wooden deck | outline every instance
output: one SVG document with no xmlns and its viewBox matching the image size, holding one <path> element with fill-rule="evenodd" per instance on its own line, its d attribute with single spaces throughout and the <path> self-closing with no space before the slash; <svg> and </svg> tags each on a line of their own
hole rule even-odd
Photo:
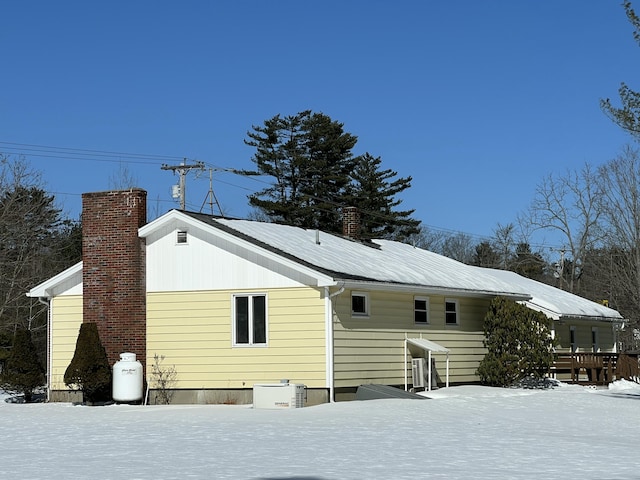
<svg viewBox="0 0 640 480">
<path fill-rule="evenodd" d="M 571 354 L 558 354 L 555 362 L 550 369 L 550 376 L 563 380 L 568 379 L 572 383 L 596 385 L 605 385 L 615 380 L 624 378 L 629 379 L 640 378 L 640 371 L 638 363 L 638 355 L 632 355 L 612 353 L 573 353 Z"/>
</svg>

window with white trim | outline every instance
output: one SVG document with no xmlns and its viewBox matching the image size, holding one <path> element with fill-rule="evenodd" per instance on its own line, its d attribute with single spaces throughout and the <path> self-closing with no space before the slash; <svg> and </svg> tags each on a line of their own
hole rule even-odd
<svg viewBox="0 0 640 480">
<path fill-rule="evenodd" d="M 266 345 L 267 341 L 267 327 L 266 294 L 249 294 L 247 295 L 234 295 L 233 311 L 234 345 Z"/>
<path fill-rule="evenodd" d="M 362 292 L 352 292 L 351 299 L 351 308 L 352 316 L 369 316 L 369 294 Z"/>
<path fill-rule="evenodd" d="M 420 297 L 416 296 L 414 299 L 414 322 L 417 324 L 429 324 L 429 317 L 428 313 L 429 309 L 429 297 Z"/>
<path fill-rule="evenodd" d="M 445 325 L 455 325 L 459 324 L 459 304 L 457 299 L 445 299 Z"/>
</svg>

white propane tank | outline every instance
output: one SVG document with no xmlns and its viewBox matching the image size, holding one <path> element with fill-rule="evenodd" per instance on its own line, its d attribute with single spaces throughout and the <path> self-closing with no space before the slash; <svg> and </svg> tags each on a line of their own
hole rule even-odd
<svg viewBox="0 0 640 480">
<path fill-rule="evenodd" d="M 135 353 L 121 353 L 119 361 L 114 364 L 113 369 L 112 397 L 115 402 L 134 402 L 142 400 L 143 394 L 143 368 L 141 363 L 137 361 Z"/>
</svg>

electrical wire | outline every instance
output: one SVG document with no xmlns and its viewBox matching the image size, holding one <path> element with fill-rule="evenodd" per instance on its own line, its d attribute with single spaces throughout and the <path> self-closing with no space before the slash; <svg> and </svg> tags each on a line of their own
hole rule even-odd
<svg viewBox="0 0 640 480">
<path fill-rule="evenodd" d="M 168 161 L 194 161 L 185 157 L 167 155 L 147 154 L 67 147 L 0 141 L 0 149 L 10 154 L 36 157 L 41 158 L 52 158 L 76 161 L 136 164 L 154 166 L 162 165 Z M 208 162 L 202 162 L 206 167 L 220 172 L 233 174 L 257 183 L 268 186 L 274 183 L 264 180 L 263 175 L 249 175 L 240 170 L 222 166 Z M 451 235 L 462 235 L 482 241 L 491 241 L 493 237 L 430 225 L 421 224 L 430 231 Z M 379 221 L 374 220 L 370 223 L 381 226 L 385 225 L 385 220 L 391 220 L 395 217 L 378 212 L 371 211 L 360 211 L 371 219 L 376 217 Z M 216 179 L 216 182 L 253 193 L 258 193 L 254 189 L 224 180 Z M 337 202 L 313 196 L 307 196 L 312 200 L 341 208 L 346 206 Z M 561 248 L 542 244 L 530 244 L 532 248 L 547 249 Z M 78 193 L 58 192 L 46 192 L 54 195 L 75 196 L 82 196 Z M 336 210 L 324 209 L 316 205 L 315 208 L 326 213 L 331 213 Z M 156 199 L 156 202 L 165 203 L 173 203 L 173 201 Z M 193 203 L 188 204 L 195 207 Z"/>
</svg>

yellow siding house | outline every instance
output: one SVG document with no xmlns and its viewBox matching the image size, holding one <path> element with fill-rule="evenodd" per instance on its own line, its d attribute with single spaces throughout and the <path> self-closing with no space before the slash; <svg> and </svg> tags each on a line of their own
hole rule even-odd
<svg viewBox="0 0 640 480">
<path fill-rule="evenodd" d="M 406 359 L 406 339 L 424 339 L 447 349 L 451 384 L 477 382 L 476 370 L 484 355 L 482 322 L 491 300 L 498 295 L 527 303 L 537 298 L 530 293 L 535 284 L 503 277 L 493 271 L 469 266 L 412 246 L 385 240 L 361 241 L 357 238 L 269 223 L 219 218 L 203 214 L 173 210 L 137 230 L 144 243 L 146 295 L 146 358 L 141 358 L 151 400 L 156 388 L 151 371 L 155 358 L 163 358 L 163 365 L 175 367 L 174 403 L 251 403 L 253 384 L 288 382 L 306 385 L 308 404 L 353 398 L 357 387 L 364 384 L 404 385 L 411 376 L 411 361 Z M 82 262 L 31 290 L 28 294 L 49 304 L 48 387 L 52 401 L 71 398 L 62 376 L 73 355 L 78 331 L 83 318 L 82 269 L 87 267 Z M 598 315 L 589 318 L 589 328 L 596 327 L 599 348 L 613 348 L 612 322 L 621 320 L 616 311 L 599 306 Z M 446 357 L 435 355 L 436 372 L 443 378 Z M 566 322 L 558 326 L 558 335 L 563 338 L 572 330 Z M 592 337 L 579 337 L 574 341 L 587 345 Z M 426 352 L 413 348 L 410 353 L 423 357 Z"/>
</svg>

